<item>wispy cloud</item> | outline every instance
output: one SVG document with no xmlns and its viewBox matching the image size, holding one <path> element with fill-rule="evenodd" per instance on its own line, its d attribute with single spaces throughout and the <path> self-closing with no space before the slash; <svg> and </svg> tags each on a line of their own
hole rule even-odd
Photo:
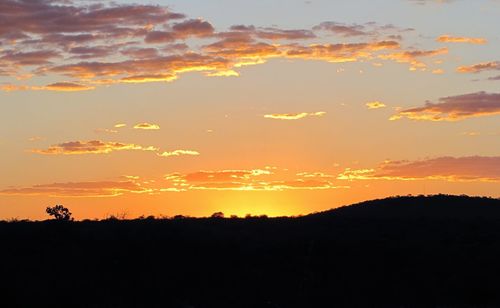
<svg viewBox="0 0 500 308">
<path fill-rule="evenodd" d="M 500 182 L 500 157 L 495 156 L 491 157 L 481 156 L 470 156 L 468 157 L 443 157 L 426 159 L 414 161 L 387 161 L 372 169 L 347 169 L 336 177 L 340 180 L 423 180 L 468 181 L 493 182 Z"/>
<path fill-rule="evenodd" d="M 496 71 L 500 70 L 500 61 L 495 61 L 491 62 L 484 62 L 468 66 L 461 66 L 457 68 L 457 72 L 464 73 L 479 73 L 485 71 Z"/>
<path fill-rule="evenodd" d="M 487 40 L 484 38 L 464 37 L 459 36 L 441 35 L 443 36 L 439 36 L 436 40 L 437 42 L 446 43 L 465 43 L 478 45 L 482 45 L 487 43 Z"/>
<path fill-rule="evenodd" d="M 229 27 L 232 32 L 223 33 L 222 36 L 237 36 L 244 37 L 240 34 L 243 34 L 248 37 L 252 37 L 269 40 L 303 40 L 315 38 L 316 36 L 311 30 L 301 29 L 281 29 L 273 27 L 258 27 L 251 25 L 248 26 L 244 25 L 236 25 Z"/>
<path fill-rule="evenodd" d="M 48 91 L 69 92 L 86 91 L 95 89 L 95 87 L 93 86 L 75 83 L 69 82 L 59 82 L 41 86 L 34 86 L 18 85 L 8 84 L 4 85 L 0 85 L 0 89 L 7 92 L 18 91 L 26 91 L 30 90 L 37 91 Z"/>
<path fill-rule="evenodd" d="M 127 194 L 156 194 L 178 192 L 176 193 L 203 190 L 230 191 L 275 191 L 298 190 L 316 190 L 347 189 L 351 187 L 345 184 L 334 176 L 319 172 L 292 172 L 287 169 L 279 170 L 273 167 L 267 167 L 263 169 L 234 169 L 211 171 L 200 171 L 189 173 L 172 173 L 165 175 L 163 180 L 146 179 L 138 176 L 128 175 L 120 176 L 121 180 L 60 182 L 49 184 L 45 184 L 15 187 L 10 187 L 0 190 L 0 195 L 39 195 L 57 197 L 112 197 Z"/>
<path fill-rule="evenodd" d="M 78 141 L 66 142 L 50 146 L 49 148 L 45 149 L 35 149 L 31 151 L 34 153 L 49 155 L 70 155 L 93 154 L 107 154 L 116 151 L 132 150 L 149 151 L 155 151 L 159 150 L 156 147 L 150 146 L 145 147 L 140 145 L 128 143 L 112 142 L 107 142 L 96 140 L 89 141 Z"/>
<path fill-rule="evenodd" d="M 375 53 L 388 50 L 392 50 L 400 48 L 400 44 L 395 41 L 377 41 L 379 42 L 361 43 L 324 44 L 313 44 L 306 46 L 291 45 L 285 51 L 285 56 L 289 58 L 294 58 L 312 60 L 322 60 L 327 62 L 336 63 L 355 62 L 360 60 L 373 58 Z M 387 54 L 386 56 L 391 59 Z"/>
<path fill-rule="evenodd" d="M 386 106 L 385 104 L 379 101 L 374 101 L 366 103 L 367 108 L 370 109 L 376 109 L 385 108 Z"/>
<path fill-rule="evenodd" d="M 440 98 L 438 103 L 427 102 L 423 107 L 412 108 L 403 110 L 399 112 L 390 119 L 393 120 L 397 120 L 402 118 L 406 118 L 414 120 L 437 121 L 457 121 L 469 118 L 476 117 L 500 114 L 500 94 L 495 93 L 477 92 L 476 93 Z"/>
<path fill-rule="evenodd" d="M 388 54 L 379 55 L 379 58 L 386 60 L 391 60 L 400 63 L 410 63 L 410 70 L 426 69 L 427 65 L 420 59 L 425 58 L 448 54 L 449 51 L 448 48 L 439 48 L 441 49 L 429 50 L 422 50 L 406 51 Z"/>
<path fill-rule="evenodd" d="M 210 171 L 201 171 L 187 174 L 173 173 L 165 176 L 165 179 L 171 183 L 175 187 L 186 190 L 213 190 L 254 191 L 273 191 L 296 190 L 321 190 L 330 189 L 349 188 L 348 186 L 342 185 L 335 185 L 332 178 L 311 176 L 307 177 L 299 174 L 293 178 L 287 174 L 276 174 L 270 170 L 260 169 L 253 170 L 232 170 Z"/>
<path fill-rule="evenodd" d="M 353 37 L 364 36 L 369 35 L 369 33 L 364 25 L 354 24 L 346 24 L 335 22 L 324 22 L 314 27 L 314 30 L 320 30 L 332 32 L 338 35 L 345 37 Z"/>
<path fill-rule="evenodd" d="M 158 156 L 164 157 L 181 156 L 186 156 L 184 155 L 191 156 L 197 156 L 201 154 L 197 151 L 191 150 L 175 150 L 173 151 L 167 151 L 160 153 L 158 153 Z"/>
<path fill-rule="evenodd" d="M 391 24 L 379 24 L 375 22 L 369 22 L 362 24 L 353 23 L 349 24 L 332 21 L 321 22 L 319 25 L 313 27 L 313 30 L 318 31 L 322 31 L 346 38 L 361 38 L 365 37 L 374 38 L 384 37 L 388 39 L 399 40 L 403 40 L 403 34 L 415 30 L 411 28 L 401 28 Z"/>
<path fill-rule="evenodd" d="M 134 129 L 151 130 L 159 130 L 160 128 L 160 126 L 156 124 L 153 124 L 145 122 L 143 123 L 141 123 L 134 125 Z"/>
<path fill-rule="evenodd" d="M 0 195 L 45 195 L 55 197 L 109 197 L 118 196 L 127 193 L 148 193 L 153 190 L 142 187 L 139 182 L 127 180 L 129 181 L 109 181 L 87 182 L 73 182 L 57 183 L 36 185 L 27 187 L 17 187 L 0 190 Z"/>
<path fill-rule="evenodd" d="M 119 132 L 116 130 L 103 128 L 100 128 L 93 130 L 97 133 L 110 134 L 114 134 Z"/>
<path fill-rule="evenodd" d="M 43 88 L 43 89 L 55 91 L 70 91 L 68 92 L 77 91 L 82 91 L 91 90 L 95 88 L 96 87 L 91 86 L 74 83 L 68 82 L 60 82 L 56 83 L 50 84 L 44 87 Z"/>
<path fill-rule="evenodd" d="M 318 112 L 314 112 L 310 113 L 306 112 L 298 113 L 294 113 L 274 114 L 268 114 L 264 115 L 264 118 L 282 120 L 297 120 L 302 119 L 308 117 L 319 117 L 323 116 L 327 113 L 325 112 L 322 111 Z"/>
</svg>

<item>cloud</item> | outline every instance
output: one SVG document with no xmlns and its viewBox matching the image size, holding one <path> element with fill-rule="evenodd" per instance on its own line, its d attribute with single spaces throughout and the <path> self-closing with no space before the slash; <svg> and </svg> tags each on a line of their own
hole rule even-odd
<svg viewBox="0 0 500 308">
<path fill-rule="evenodd" d="M 118 123 L 113 126 L 116 128 L 122 128 L 127 126 L 127 124 L 123 123 Z"/>
<path fill-rule="evenodd" d="M 159 130 L 160 128 L 160 126 L 156 124 L 153 124 L 145 122 L 146 123 L 140 123 L 135 125 L 134 128 L 134 129 L 151 130 Z"/>
<path fill-rule="evenodd" d="M 235 25 L 226 30 L 218 31 L 209 20 L 187 18 L 184 14 L 173 12 L 167 7 L 157 5 L 123 4 L 107 1 L 98 4 L 86 1 L 65 1 L 64 3 L 44 0 L 21 1 L 17 0 L 5 0 L 0 2 L 0 76 L 11 78 L 30 76 L 32 80 L 26 84 L 5 84 L 0 87 L 3 91 L 24 90 L 77 90 L 78 87 L 52 86 L 65 84 L 59 78 L 71 78 L 72 84 L 81 85 L 78 90 L 89 90 L 101 86 L 126 83 L 169 82 L 180 78 L 181 73 L 200 72 L 206 76 L 240 76 L 236 69 L 244 66 L 261 64 L 272 58 L 326 61 L 333 63 L 368 61 L 384 56 L 389 60 L 419 64 L 415 59 L 434 55 L 430 53 L 415 54 L 415 51 L 405 51 L 398 42 L 402 39 L 401 33 L 409 31 L 392 25 L 379 25 L 372 22 L 361 25 L 349 25 L 332 22 L 325 22 L 311 29 L 284 29 L 276 27 L 264 27 Z M 344 38 L 356 38 L 358 42 L 326 43 L 326 37 L 318 36 L 319 32 L 334 32 Z M 55 80 L 50 86 L 36 85 L 38 80 Z"/>
<path fill-rule="evenodd" d="M 23 52 L 5 51 L 0 58 L 0 60 L 11 63 L 11 64 L 21 66 L 30 66 L 46 64 L 50 63 L 49 59 L 55 58 L 61 56 L 57 52 L 53 51 L 39 51 Z"/>
<path fill-rule="evenodd" d="M 282 53 L 277 46 L 264 42 L 258 42 L 256 41 L 246 34 L 240 35 L 239 34 L 235 36 L 231 35 L 213 43 L 203 46 L 203 50 L 214 57 L 220 57 L 231 60 L 234 66 L 239 66 L 243 63 L 247 62 L 250 58 L 252 64 L 258 64 L 263 63 L 263 59 L 280 56 Z M 227 68 L 232 67 L 229 64 Z"/>
<path fill-rule="evenodd" d="M 130 48 L 123 50 L 121 50 L 121 53 L 126 56 L 129 56 L 135 59 L 143 59 L 154 58 L 158 56 L 160 51 L 156 48 L 144 48 L 132 47 L 134 48 Z"/>
<path fill-rule="evenodd" d="M 175 150 L 173 151 L 169 151 L 171 152 L 166 151 L 158 154 L 158 156 L 164 157 L 181 156 L 187 155 L 192 156 L 197 156 L 201 154 L 197 151 L 191 150 Z"/>
<path fill-rule="evenodd" d="M 210 171 L 201 171 L 185 175 L 183 178 L 188 181 L 193 182 L 217 182 L 232 181 L 237 179 L 241 180 L 264 175 L 269 175 L 273 173 L 269 170 L 259 169 L 254 169 L 252 170 L 232 170 Z"/>
<path fill-rule="evenodd" d="M 0 6 L 0 12 L 2 12 L 2 23 L 0 29 L 0 37 L 18 33 L 37 34 L 43 35 L 45 34 L 64 33 L 81 35 L 96 32 L 106 34 L 115 34 L 127 30 L 135 30 L 152 25 L 162 24 L 169 20 L 184 18 L 184 15 L 170 12 L 166 8 L 152 5 L 119 5 L 115 4 L 93 5 L 81 5 L 77 6 L 70 2 L 65 5 L 60 5 L 54 1 L 37 0 L 29 1 L 3 0 Z"/>
<path fill-rule="evenodd" d="M 145 151 L 156 152 L 156 156 L 163 157 L 190 156 L 197 156 L 201 154 L 197 151 L 191 150 L 181 150 L 165 151 L 161 152 L 159 148 L 152 146 L 143 146 L 131 143 L 112 142 L 108 142 L 96 140 L 89 141 L 76 141 L 66 142 L 50 146 L 46 149 L 34 149 L 30 151 L 33 153 L 47 155 L 74 155 L 97 154 L 108 154 L 117 151 Z M 96 133 L 117 133 L 117 130 L 103 129 L 98 129 Z"/>
<path fill-rule="evenodd" d="M 313 27 L 313 30 L 318 31 L 323 31 L 334 34 L 341 37 L 348 38 L 362 38 L 367 37 L 371 38 L 384 37 L 388 39 L 401 40 L 403 39 L 403 33 L 415 30 L 411 28 L 400 28 L 391 24 L 384 24 L 382 25 L 375 22 L 369 22 L 362 24 L 355 24 L 357 23 L 348 24 L 331 21 L 321 22 L 319 25 Z"/>
<path fill-rule="evenodd" d="M 318 117 L 323 116 L 327 113 L 326 112 L 320 111 L 321 112 L 306 113 L 308 112 L 297 113 L 277 114 L 268 114 L 264 115 L 264 118 L 274 119 L 281 120 L 297 120 L 302 119 L 308 117 Z"/>
<path fill-rule="evenodd" d="M 301 178 L 281 179 L 271 178 L 274 177 L 283 177 L 288 178 L 290 175 L 277 175 L 269 170 L 259 169 L 251 170 L 232 170 L 210 171 L 202 171 L 186 174 L 174 173 L 166 175 L 165 179 L 171 183 L 175 187 L 186 190 L 219 190 L 224 191 L 228 190 L 233 191 L 273 191 L 296 190 L 322 190 L 327 189 L 350 188 L 347 186 L 335 186 L 332 181 L 326 178 L 305 177 Z"/>
<path fill-rule="evenodd" d="M 356 24 L 348 25 L 340 23 L 329 21 L 331 22 L 324 22 L 318 25 L 313 28 L 315 30 L 320 30 L 332 32 L 341 36 L 346 37 L 351 37 L 364 36 L 369 35 L 364 25 L 360 25 Z"/>
<path fill-rule="evenodd" d="M 381 164 L 377 168 L 371 169 L 359 169 L 357 170 L 347 169 L 337 177 L 340 180 L 426 180 L 464 181 L 493 182 L 500 182 L 500 157 L 472 156 L 467 157 L 442 157 L 426 159 L 414 161 L 387 161 Z"/>
<path fill-rule="evenodd" d="M 321 60 L 333 63 L 355 62 L 361 59 L 368 59 L 372 58 L 374 53 L 380 51 L 400 48 L 400 44 L 395 41 L 377 41 L 379 42 L 363 43 L 353 43 L 331 44 L 312 44 L 308 46 L 302 46 L 294 45 L 288 46 L 285 56 L 289 58 L 296 58 L 314 60 Z"/>
<path fill-rule="evenodd" d="M 302 40 L 307 39 L 316 38 L 316 35 L 311 30 L 303 29 L 282 29 L 275 27 L 257 27 L 253 25 L 234 25 L 229 28 L 230 31 L 218 33 L 218 37 L 239 37 L 258 38 L 270 40 Z"/>
<path fill-rule="evenodd" d="M 135 194 L 155 194 L 177 192 L 183 192 L 203 190 L 238 191 L 271 191 L 306 190 L 349 189 L 348 185 L 335 185 L 334 181 L 343 182 L 336 180 L 335 176 L 317 172 L 302 172 L 293 175 L 285 169 L 279 172 L 278 168 L 267 167 L 263 169 L 245 169 L 210 171 L 199 171 L 185 174 L 177 173 L 166 174 L 163 181 L 143 179 L 137 176 L 125 175 L 120 177 L 121 180 L 112 181 L 90 181 L 64 182 L 18 187 L 9 187 L 0 191 L 0 195 L 16 195 L 37 196 L 42 195 L 56 197 L 112 197 L 130 193 Z"/>
<path fill-rule="evenodd" d="M 0 85 L 0 90 L 7 92 L 20 91 L 24 91 L 33 89 L 30 86 L 22 85 L 6 84 L 2 84 L 4 85 Z"/>
<path fill-rule="evenodd" d="M 28 187 L 11 188 L 0 190 L 0 195 L 33 195 L 37 196 L 42 195 L 46 195 L 54 197 L 109 197 L 118 196 L 127 193 L 148 193 L 152 190 L 143 187 L 138 183 L 134 181 L 102 181 L 98 182 L 71 182 L 36 185 Z"/>
<path fill-rule="evenodd" d="M 410 70 L 424 69 L 428 66 L 420 60 L 421 58 L 432 57 L 443 55 L 448 53 L 448 48 L 441 48 L 434 50 L 420 50 L 406 51 L 389 54 L 379 55 L 379 58 L 386 60 L 391 60 L 400 63 L 410 63 Z"/>
<path fill-rule="evenodd" d="M 151 44 L 157 44 L 175 41 L 176 39 L 175 35 L 171 32 L 163 31 L 150 31 L 152 32 L 148 32 L 145 38 L 145 42 Z"/>
<path fill-rule="evenodd" d="M 102 128 L 97 128 L 99 129 L 95 129 L 96 134 L 97 133 L 101 133 L 112 134 L 119 133 L 117 132 L 119 131 L 110 129 Z"/>
<path fill-rule="evenodd" d="M 271 27 L 259 28 L 252 25 L 248 26 L 242 25 L 234 25 L 230 27 L 230 32 L 223 33 L 221 36 L 224 37 L 240 37 L 257 38 L 269 40 L 305 40 L 309 39 L 316 38 L 316 36 L 313 31 L 304 29 L 280 29 L 275 27 Z"/>
<path fill-rule="evenodd" d="M 74 141 L 62 143 L 55 145 L 53 145 L 46 149 L 35 149 L 31 151 L 34 153 L 48 155 L 69 155 L 92 154 L 107 154 L 116 151 L 130 150 L 151 151 L 157 151 L 158 149 L 154 147 L 150 146 L 146 147 L 139 145 L 126 143 L 114 142 L 107 142 L 96 140 L 90 141 Z"/>
<path fill-rule="evenodd" d="M 186 20 L 180 23 L 174 24 L 172 28 L 177 38 L 200 37 L 207 37 L 212 36 L 215 30 L 213 26 L 209 22 L 199 19 L 189 19 L 191 20 Z"/>
<path fill-rule="evenodd" d="M 441 35 L 443 36 L 439 36 L 436 40 L 437 42 L 446 43 L 464 43 L 480 45 L 488 43 L 487 42 L 487 40 L 483 38 L 464 37 L 460 37 L 447 35 Z"/>
<path fill-rule="evenodd" d="M 369 109 L 378 109 L 386 107 L 387 106 L 383 103 L 379 101 L 374 101 L 366 103 L 366 105 L 368 108 Z"/>
<path fill-rule="evenodd" d="M 179 23 L 175 23 L 172 28 L 166 31 L 154 31 L 148 32 L 145 38 L 145 42 L 151 44 L 155 44 L 172 42 L 181 39 L 186 39 L 190 37 L 194 37 L 201 38 L 211 37 L 214 33 L 215 29 L 209 22 L 198 19 L 190 19 Z"/>
<path fill-rule="evenodd" d="M 106 46 L 97 46 L 83 47 L 83 46 L 71 48 L 68 51 L 69 54 L 73 55 L 72 58 L 79 59 L 105 58 L 113 54 L 118 47 L 119 46 L 110 45 Z"/>
<path fill-rule="evenodd" d="M 181 55 L 173 55 L 148 59 L 143 59 L 129 60 L 118 62 L 81 62 L 73 64 L 55 66 L 47 69 L 45 72 L 52 72 L 76 78 L 88 79 L 96 77 L 109 77 L 122 76 L 130 78 L 149 75 L 156 76 L 161 74 L 170 76 L 175 75 L 175 73 L 191 71 L 206 71 L 222 69 L 227 69 L 229 62 L 225 59 L 202 55 L 194 53 L 188 53 Z"/>
<path fill-rule="evenodd" d="M 500 93 L 496 93 L 476 92 L 476 93 L 440 98 L 438 103 L 426 102 L 425 106 L 403 110 L 391 118 L 391 120 L 397 120 L 402 118 L 406 118 L 414 120 L 439 121 L 457 121 L 469 118 L 476 117 L 500 114 Z"/>
<path fill-rule="evenodd" d="M 95 89 L 94 86 L 79 84 L 70 82 L 58 82 L 54 83 L 44 86 L 36 86 L 16 85 L 12 84 L 0 85 L 0 90 L 8 92 L 17 91 L 26 91 L 30 90 L 39 91 L 51 91 L 66 92 L 70 92 L 85 91 Z"/>
<path fill-rule="evenodd" d="M 91 86 L 74 83 L 68 82 L 59 82 L 57 83 L 50 84 L 48 85 L 43 87 L 44 90 L 59 91 L 67 92 L 93 90 L 96 87 Z"/>
<path fill-rule="evenodd" d="M 495 71 L 500 70 L 500 61 L 496 61 L 492 62 L 485 62 L 469 66 L 461 66 L 457 68 L 457 72 L 464 73 L 479 73 L 485 71 Z"/>
<path fill-rule="evenodd" d="M 241 75 L 237 72 L 233 70 L 228 70 L 226 71 L 219 71 L 206 73 L 205 75 L 209 77 L 237 77 Z"/>
<path fill-rule="evenodd" d="M 177 76 L 174 74 L 149 74 L 145 75 L 136 75 L 128 77 L 121 78 L 118 82 L 119 83 L 138 83 L 159 82 L 170 82 L 177 79 Z M 109 82 L 112 83 L 114 82 Z"/>
</svg>

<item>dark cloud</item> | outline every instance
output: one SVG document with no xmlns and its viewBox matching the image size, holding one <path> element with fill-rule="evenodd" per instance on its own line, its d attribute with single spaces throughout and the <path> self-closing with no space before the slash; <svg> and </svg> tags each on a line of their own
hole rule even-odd
<svg viewBox="0 0 500 308">
<path fill-rule="evenodd" d="M 38 65 L 46 64 L 50 62 L 49 60 L 60 56 L 58 52 L 52 51 L 38 51 L 24 52 L 6 51 L 0 58 L 0 60 L 4 61 L 9 62 L 15 65 L 25 66 Z"/>
<path fill-rule="evenodd" d="M 43 87 L 44 90 L 59 91 L 80 91 L 91 90 L 95 88 L 92 86 L 84 85 L 75 83 L 67 82 L 59 82 L 57 83 L 53 83 Z"/>
<path fill-rule="evenodd" d="M 0 75 L 18 79 L 18 81 L 3 84 L 0 89 L 5 91 L 26 90 L 75 89 L 79 87 L 61 87 L 66 81 L 54 82 L 58 87 L 32 85 L 36 82 L 25 83 L 26 78 L 39 78 L 43 76 L 52 78 L 71 77 L 71 85 L 82 85 L 81 89 L 89 89 L 102 85 L 121 83 L 173 81 L 183 72 L 198 71 L 208 76 L 240 76 L 236 69 L 243 66 L 265 63 L 267 59 L 274 58 L 317 60 L 332 62 L 370 61 L 378 57 L 399 62 L 419 63 L 414 59 L 434 56 L 433 52 L 419 54 L 415 51 L 403 51 L 399 43 L 402 39 L 402 33 L 410 30 L 390 25 L 381 25 L 371 22 L 360 25 L 350 25 L 331 22 L 323 23 L 313 29 L 284 29 L 276 27 L 259 27 L 252 25 L 234 25 L 226 31 L 217 31 L 210 22 L 202 19 L 189 19 L 182 14 L 172 12 L 169 8 L 155 5 L 129 4 L 118 4 L 111 2 L 28 0 L 0 0 Z M 315 31 L 332 31 L 345 38 L 355 38 L 357 42 L 327 43 Z M 203 39 L 203 43 L 193 43 L 193 39 Z M 321 43 L 310 42 L 317 37 Z"/>
<path fill-rule="evenodd" d="M 300 29 L 281 29 L 274 27 L 256 27 L 253 25 L 235 25 L 230 27 L 231 32 L 219 33 L 219 37 L 220 36 L 227 38 L 243 38 L 252 39 L 277 40 L 304 40 L 316 38 L 316 36 L 312 30 Z"/>
<path fill-rule="evenodd" d="M 500 93 L 494 93 L 478 92 L 469 94 L 440 98 L 438 103 L 427 102 L 424 107 L 412 108 L 403 110 L 391 118 L 394 120 L 402 118 L 406 118 L 416 120 L 439 121 L 456 121 L 468 118 L 491 115 L 500 114 Z"/>
<path fill-rule="evenodd" d="M 370 34 L 367 31 L 365 26 L 361 25 L 354 24 L 350 25 L 334 22 L 324 22 L 314 27 L 314 30 L 320 30 L 329 31 L 341 36 L 346 37 L 365 36 Z"/>
<path fill-rule="evenodd" d="M 176 55 L 160 57 L 149 59 L 130 60 L 119 62 L 82 62 L 73 64 L 51 67 L 49 71 L 62 74 L 73 77 L 83 78 L 104 77 L 126 75 L 131 76 L 139 74 L 141 75 L 148 74 L 158 74 L 162 72 L 169 73 L 193 70 L 210 67 L 214 70 L 227 67 L 228 61 L 222 58 L 208 56 L 192 53 L 188 53 L 183 55 Z"/>
<path fill-rule="evenodd" d="M 162 24 L 169 20 L 183 18 L 184 15 L 169 12 L 167 8 L 151 5 L 116 5 L 110 4 L 109 6 L 99 5 L 77 6 L 72 4 L 68 5 L 58 5 L 52 1 L 36 0 L 2 0 L 0 4 L 0 38 L 13 33 L 53 34 L 58 33 L 73 33 L 92 32 L 109 33 L 124 27 L 132 27 Z"/>
<path fill-rule="evenodd" d="M 133 47 L 135 48 L 131 48 L 120 51 L 123 55 L 128 56 L 135 59 L 148 59 L 158 57 L 159 53 L 158 49 L 154 48 L 139 48 Z"/>
<path fill-rule="evenodd" d="M 500 70 L 500 61 L 495 61 L 491 62 L 485 62 L 468 66 L 461 66 L 457 68 L 457 71 L 461 73 L 478 73 L 486 71 L 496 71 Z"/>
<path fill-rule="evenodd" d="M 66 142 L 51 146 L 46 149 L 37 149 L 32 151 L 35 153 L 47 155 L 68 155 L 91 154 L 106 154 L 110 153 L 114 151 L 131 150 L 154 151 L 158 148 L 150 147 L 144 147 L 139 145 L 126 143 L 114 142 L 107 142 L 96 140 L 90 141 L 76 141 Z"/>
<path fill-rule="evenodd" d="M 176 37 L 173 32 L 161 31 L 150 31 L 152 32 L 148 32 L 145 38 L 145 42 L 148 43 L 155 44 L 162 43 L 171 42 L 176 40 Z"/>
<path fill-rule="evenodd" d="M 215 30 L 213 26 L 208 22 L 198 19 L 189 19 L 191 20 L 186 20 L 180 23 L 174 24 L 172 28 L 177 38 L 200 37 L 208 37 L 212 35 Z"/>
</svg>

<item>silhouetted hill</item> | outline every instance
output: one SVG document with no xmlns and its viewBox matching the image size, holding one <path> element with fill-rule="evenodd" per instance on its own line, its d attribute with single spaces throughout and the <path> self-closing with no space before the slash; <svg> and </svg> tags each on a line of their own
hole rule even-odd
<svg viewBox="0 0 500 308">
<path fill-rule="evenodd" d="M 53 221 L 0 223 L 0 307 L 234 307 L 238 308 L 293 307 L 307 308 L 324 307 L 500 307 L 500 201 L 494 199 L 445 196 L 427 197 L 402 197 L 371 201 L 298 218 L 196 219 L 191 218 L 164 220 L 142 219 L 126 221 L 109 220 L 105 221 L 59 222 Z"/>
<path fill-rule="evenodd" d="M 400 196 L 368 201 L 323 212 L 310 215 L 310 217 L 321 218 L 330 218 L 334 217 L 368 219 L 475 219 L 500 219 L 500 199 L 496 199 L 485 197 L 453 196 L 451 195 L 435 195 L 433 196 Z"/>
</svg>

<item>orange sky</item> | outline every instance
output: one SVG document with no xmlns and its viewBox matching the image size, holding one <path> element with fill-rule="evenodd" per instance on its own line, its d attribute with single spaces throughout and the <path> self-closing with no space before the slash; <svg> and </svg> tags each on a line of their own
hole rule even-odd
<svg viewBox="0 0 500 308">
<path fill-rule="evenodd" d="M 278 1 L 272 9 L 262 1 L 215 1 L 212 6 L 200 1 L 158 1 L 154 3 L 105 2 L 97 5 L 85 2 L 6 0 L 0 6 L 0 219 L 21 218 L 46 219 L 45 207 L 60 203 L 70 208 L 77 219 L 102 218 L 111 215 L 182 215 L 205 216 L 220 210 L 228 215 L 265 214 L 272 216 L 305 214 L 359 201 L 393 195 L 447 193 L 500 197 L 500 71 L 499 2 L 494 0 L 474 1 L 431 1 L 393 0 L 388 10 L 373 2 L 325 1 Z"/>
</svg>

